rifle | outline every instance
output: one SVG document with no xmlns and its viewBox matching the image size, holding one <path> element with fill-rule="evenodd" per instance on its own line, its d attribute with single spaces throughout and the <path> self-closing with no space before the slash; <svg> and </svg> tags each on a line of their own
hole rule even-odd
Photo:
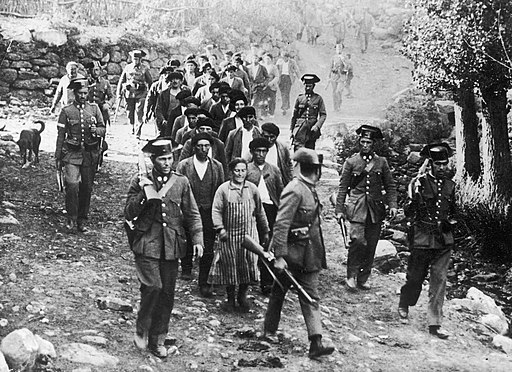
<svg viewBox="0 0 512 372">
<path fill-rule="evenodd" d="M 148 172 L 147 166 L 145 161 L 145 157 L 143 152 L 140 152 L 139 156 L 138 157 L 138 175 L 140 180 L 143 177 L 147 177 L 149 173 Z M 134 234 L 135 225 L 134 222 L 137 218 L 136 216 L 133 220 L 125 220 L 124 226 L 127 234 L 130 246 L 132 245 Z"/>
<path fill-rule="evenodd" d="M 262 246 L 255 241 L 254 239 L 247 235 L 245 235 L 242 243 L 242 247 L 256 254 L 261 257 L 263 262 L 267 264 L 272 263 L 276 260 L 273 254 L 269 252 L 265 252 Z M 302 294 L 308 303 L 312 305 L 316 305 L 317 301 L 312 298 L 297 281 L 288 269 L 284 269 L 283 272 L 286 277 L 293 284 L 300 294 Z M 282 284 L 278 281 L 274 274 L 272 275 L 278 284 L 283 288 Z M 272 274 L 274 273 L 270 270 L 269 270 Z"/>
<path fill-rule="evenodd" d="M 62 168 L 61 168 L 57 170 L 56 177 L 58 186 L 58 190 L 59 192 L 63 192 L 65 188 L 64 178 L 62 170 Z"/>
<path fill-rule="evenodd" d="M 338 221 L 339 225 L 340 225 L 343 241 L 345 248 L 349 249 L 348 248 L 348 234 L 344 218 L 340 218 Z"/>
<path fill-rule="evenodd" d="M 120 106 L 124 96 L 125 95 L 121 92 L 119 96 L 118 97 L 114 114 L 113 123 L 116 123 L 119 110 Z"/>
</svg>

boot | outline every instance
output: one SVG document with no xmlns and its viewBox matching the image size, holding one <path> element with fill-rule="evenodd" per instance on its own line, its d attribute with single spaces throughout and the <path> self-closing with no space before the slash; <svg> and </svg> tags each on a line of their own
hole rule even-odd
<svg viewBox="0 0 512 372">
<path fill-rule="evenodd" d="M 346 285 L 347 289 L 351 292 L 353 292 L 357 291 L 357 289 L 356 282 L 354 277 L 351 277 L 346 279 Z"/>
<path fill-rule="evenodd" d="M 249 284 L 240 284 L 239 286 L 239 290 L 237 298 L 237 301 L 240 307 L 241 312 L 248 312 L 250 309 L 250 304 L 247 297 L 248 285 Z"/>
<path fill-rule="evenodd" d="M 234 312 L 235 310 L 235 285 L 231 285 L 226 287 L 227 297 L 227 301 L 222 304 L 221 307 L 224 311 L 229 312 Z"/>
<path fill-rule="evenodd" d="M 310 359 L 314 359 L 324 355 L 329 355 L 333 353 L 334 351 L 334 347 L 324 347 L 322 343 L 322 336 L 320 335 L 313 335 L 309 337 L 310 342 L 311 342 L 308 356 L 309 356 Z"/>
<path fill-rule="evenodd" d="M 429 333 L 432 335 L 444 340 L 449 338 L 450 334 L 447 332 L 441 329 L 439 325 L 433 325 L 429 326 Z"/>
<path fill-rule="evenodd" d="M 85 224 L 85 220 L 79 219 L 78 218 L 77 225 L 77 231 L 80 232 L 84 233 L 88 232 L 88 229 Z"/>
<path fill-rule="evenodd" d="M 140 333 L 138 331 L 134 334 L 134 338 L 133 340 L 136 347 L 142 350 L 144 350 L 147 348 L 148 344 L 148 333 L 147 331 Z"/>
<path fill-rule="evenodd" d="M 166 333 L 162 335 L 154 336 L 150 336 L 149 338 L 149 342 L 148 349 L 156 356 L 160 358 L 166 358 L 168 354 L 167 348 L 165 346 Z"/>
</svg>

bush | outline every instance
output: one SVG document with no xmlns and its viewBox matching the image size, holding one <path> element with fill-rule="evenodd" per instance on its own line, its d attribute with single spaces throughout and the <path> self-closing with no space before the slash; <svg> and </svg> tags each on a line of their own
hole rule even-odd
<svg viewBox="0 0 512 372">
<path fill-rule="evenodd" d="M 512 258 L 512 218 L 510 202 L 487 191 L 480 181 L 476 182 L 468 178 L 462 180 L 457 187 L 457 197 L 459 228 L 462 236 L 472 236 L 474 239 L 474 246 L 481 251 L 482 255 L 499 262 L 510 262 Z"/>
<path fill-rule="evenodd" d="M 343 164 L 345 160 L 354 154 L 354 153 L 359 151 L 359 135 L 355 133 L 351 133 L 343 135 L 338 133 L 334 139 L 336 159 L 337 164 Z M 377 141 L 375 145 L 375 152 L 380 156 L 388 158 L 392 155 L 392 151 L 390 147 L 391 138 L 389 130 L 382 130 L 384 137 L 383 141 Z"/>
<path fill-rule="evenodd" d="M 393 146 L 398 151 L 398 147 L 402 147 L 409 143 L 422 143 L 424 144 L 439 141 L 450 136 L 452 129 L 452 125 L 443 124 L 436 107 L 434 97 L 423 93 L 413 92 L 409 92 L 396 103 L 389 106 L 386 113 L 386 118 L 393 137 Z"/>
</svg>

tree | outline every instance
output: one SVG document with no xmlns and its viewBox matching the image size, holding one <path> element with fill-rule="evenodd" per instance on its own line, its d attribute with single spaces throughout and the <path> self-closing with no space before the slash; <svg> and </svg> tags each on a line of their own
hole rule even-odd
<svg viewBox="0 0 512 372">
<path fill-rule="evenodd" d="M 505 0 L 411 0 L 414 13 L 406 29 L 407 33 L 404 43 L 404 52 L 415 64 L 414 77 L 420 86 L 429 90 L 453 90 L 458 103 L 462 108 L 462 128 L 458 128 L 464 146 L 459 142 L 457 150 L 463 152 L 464 164 L 460 164 L 471 176 L 477 176 L 480 167 L 468 160 L 478 158 L 483 164 L 483 185 L 489 193 L 511 197 L 512 168 L 507 130 L 506 92 L 511 86 L 511 65 L 508 51 L 512 50 L 512 2 Z M 480 91 L 483 101 L 482 140 L 482 158 L 479 154 L 475 116 L 472 94 L 475 87 Z"/>
</svg>

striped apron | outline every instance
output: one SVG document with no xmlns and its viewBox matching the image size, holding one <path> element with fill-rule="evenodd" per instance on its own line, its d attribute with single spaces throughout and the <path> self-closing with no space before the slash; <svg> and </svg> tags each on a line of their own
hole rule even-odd
<svg viewBox="0 0 512 372">
<path fill-rule="evenodd" d="M 242 195 L 237 197 L 236 200 L 231 200 L 231 188 L 228 193 L 228 202 L 224 209 L 223 220 L 226 231 L 228 236 L 226 241 L 222 242 L 217 238 L 215 244 L 215 253 L 213 262 L 209 274 L 208 283 L 214 284 L 231 285 L 247 284 L 259 281 L 259 272 L 257 264 L 257 255 L 249 251 L 242 247 L 242 243 L 245 235 L 249 235 L 254 239 L 258 240 L 257 226 L 255 216 L 255 204 L 252 195 L 244 197 Z M 242 192 L 249 189 L 242 187 Z"/>
</svg>

